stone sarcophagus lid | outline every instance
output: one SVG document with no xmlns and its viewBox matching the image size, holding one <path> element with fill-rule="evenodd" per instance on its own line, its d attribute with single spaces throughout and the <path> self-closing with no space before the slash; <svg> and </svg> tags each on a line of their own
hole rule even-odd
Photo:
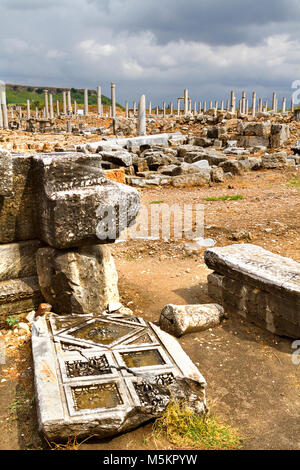
<svg viewBox="0 0 300 470">
<path fill-rule="evenodd" d="M 206 265 L 215 272 L 208 275 L 208 292 L 211 297 L 223 305 L 225 311 L 239 314 L 273 333 L 294 338 L 300 338 L 300 264 L 293 260 L 270 252 L 258 246 L 250 244 L 234 244 L 229 246 L 209 248 L 204 255 Z"/>
<path fill-rule="evenodd" d="M 88 315 L 57 316 L 51 313 L 48 320 L 44 317 L 39 317 L 32 326 L 32 343 L 39 425 L 40 429 L 48 439 L 65 439 L 73 435 L 79 437 L 95 435 L 99 437 L 109 436 L 132 429 L 143 423 L 161 415 L 170 401 L 174 399 L 181 399 L 190 408 L 200 414 L 205 414 L 206 410 L 205 387 L 207 382 L 174 338 L 153 324 L 138 317 L 119 313 L 111 314 L 103 314 L 98 316 Z"/>
</svg>

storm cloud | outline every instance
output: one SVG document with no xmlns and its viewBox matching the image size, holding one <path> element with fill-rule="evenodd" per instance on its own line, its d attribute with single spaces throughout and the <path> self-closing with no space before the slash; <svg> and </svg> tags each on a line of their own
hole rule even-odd
<svg viewBox="0 0 300 470">
<path fill-rule="evenodd" d="M 0 80 L 27 85 L 87 88 L 95 88 L 100 84 L 104 94 L 109 95 L 111 81 L 116 82 L 117 98 L 120 103 L 136 100 L 142 92 L 155 104 L 176 99 L 183 94 L 183 89 L 187 87 L 192 98 L 196 100 L 226 99 L 233 88 L 238 94 L 244 89 L 249 95 L 254 88 L 262 98 L 270 98 L 273 90 L 289 99 L 292 91 L 291 85 L 294 80 L 300 79 L 300 39 L 299 34 L 300 4 L 299 0 L 262 0 L 258 2 L 247 0 L 143 0 L 47 0 L 0 0 Z"/>
</svg>

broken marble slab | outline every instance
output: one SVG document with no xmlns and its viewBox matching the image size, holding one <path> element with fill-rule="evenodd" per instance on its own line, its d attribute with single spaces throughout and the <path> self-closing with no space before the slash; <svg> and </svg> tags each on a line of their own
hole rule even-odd
<svg viewBox="0 0 300 470">
<path fill-rule="evenodd" d="M 39 429 L 50 440 L 63 440 L 73 436 L 81 437 L 94 435 L 103 438 L 136 428 L 139 425 L 161 415 L 172 398 L 183 403 L 189 408 L 200 414 L 206 414 L 205 380 L 199 371 L 174 338 L 153 324 L 141 318 L 116 312 L 105 315 L 78 315 L 58 316 L 50 313 L 48 322 L 45 317 L 39 317 L 32 325 L 32 345 L 34 364 L 34 372 Z"/>
</svg>

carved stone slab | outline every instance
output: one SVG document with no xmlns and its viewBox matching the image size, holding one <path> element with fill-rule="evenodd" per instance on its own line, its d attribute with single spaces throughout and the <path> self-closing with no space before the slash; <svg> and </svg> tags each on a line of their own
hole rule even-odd
<svg viewBox="0 0 300 470">
<path fill-rule="evenodd" d="M 52 313 L 47 321 L 44 317 L 39 317 L 33 325 L 32 334 L 32 343 L 39 426 L 48 439 L 63 439 L 73 435 L 79 436 L 96 435 L 100 437 L 108 436 L 132 429 L 162 413 L 172 397 L 185 398 L 186 404 L 201 413 L 205 413 L 205 380 L 175 339 L 153 324 L 137 317 L 115 313 L 97 316 L 89 315 L 58 316 Z"/>
</svg>

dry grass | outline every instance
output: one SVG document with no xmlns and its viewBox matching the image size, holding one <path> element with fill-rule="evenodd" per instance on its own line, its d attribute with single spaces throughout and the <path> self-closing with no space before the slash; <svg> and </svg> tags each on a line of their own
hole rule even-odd
<svg viewBox="0 0 300 470">
<path fill-rule="evenodd" d="M 242 439 L 236 430 L 227 425 L 222 424 L 216 416 L 212 415 L 205 418 L 196 414 L 189 409 L 173 401 L 168 406 L 162 416 L 155 421 L 153 428 L 153 438 L 156 440 L 162 437 L 166 437 L 176 448 L 183 449 L 216 450 L 229 450 L 240 449 L 242 444 Z"/>
<path fill-rule="evenodd" d="M 64 444 L 60 443 L 50 442 L 49 441 L 46 437 L 44 437 L 47 443 L 51 450 L 71 450 L 75 451 L 79 450 L 79 449 L 83 443 L 95 436 L 96 435 L 93 435 L 89 436 L 80 442 L 78 442 L 76 434 L 75 436 L 68 437 L 68 441 Z"/>
</svg>

